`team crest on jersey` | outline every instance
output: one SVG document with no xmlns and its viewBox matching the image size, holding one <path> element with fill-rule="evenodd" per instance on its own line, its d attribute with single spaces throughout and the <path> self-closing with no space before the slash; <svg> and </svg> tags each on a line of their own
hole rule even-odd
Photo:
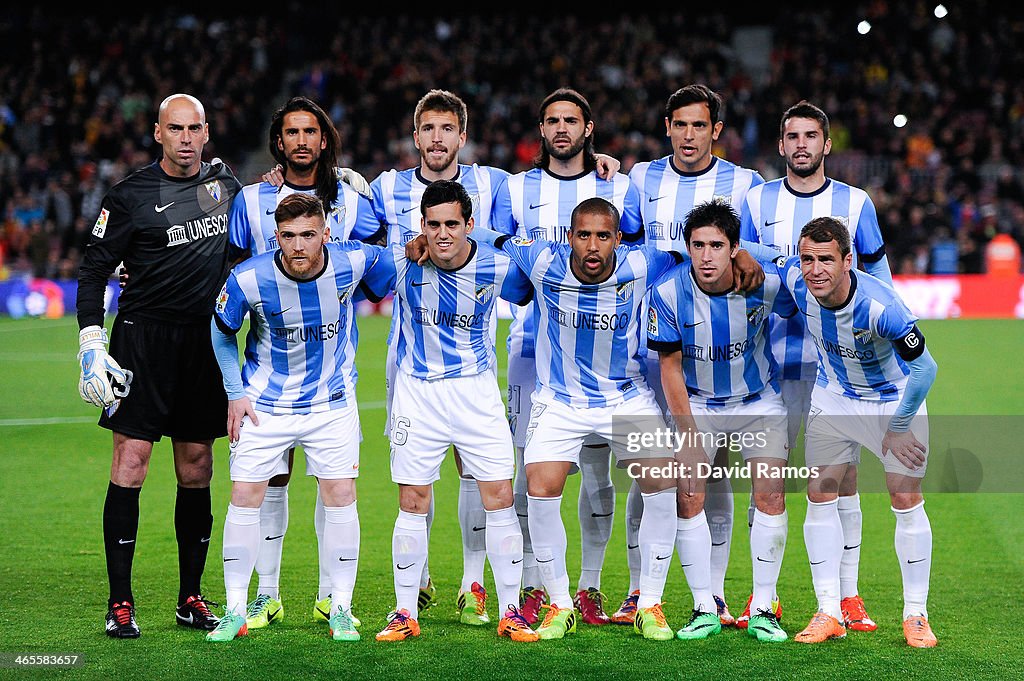
<svg viewBox="0 0 1024 681">
<path fill-rule="evenodd" d="M 354 286 L 343 290 L 338 290 L 338 296 L 339 304 L 343 306 L 349 303 L 351 300 L 355 288 Z"/>
<path fill-rule="evenodd" d="M 475 297 L 478 302 L 482 304 L 488 303 L 493 298 L 494 284 L 477 286 L 475 290 Z"/>
<path fill-rule="evenodd" d="M 647 333 L 651 336 L 658 337 L 658 315 L 656 310 L 654 307 L 650 307 L 648 313 Z"/>
<path fill-rule="evenodd" d="M 872 335 L 870 329 L 861 329 L 853 328 L 853 335 L 855 342 L 860 344 L 864 344 L 868 343 L 871 339 Z"/>
<path fill-rule="evenodd" d="M 534 241 L 532 238 L 518 237 L 513 237 L 511 240 L 512 243 L 517 246 L 528 246 L 534 243 Z"/>
<path fill-rule="evenodd" d="M 732 204 L 732 199 L 731 195 L 719 194 L 715 194 L 712 200 L 717 202 L 721 202 L 730 205 Z"/>
<path fill-rule="evenodd" d="M 630 281 L 620 284 L 616 288 L 616 297 L 622 301 L 626 301 L 630 299 L 633 291 L 634 281 Z"/>
<path fill-rule="evenodd" d="M 663 223 L 656 221 L 648 223 L 647 228 L 646 227 L 647 235 L 652 239 L 657 240 L 661 240 L 665 238 L 665 228 Z"/>
<path fill-rule="evenodd" d="M 217 312 L 223 314 L 225 311 L 229 298 L 226 283 L 222 288 L 220 293 L 216 301 L 215 308 Z"/>
<path fill-rule="evenodd" d="M 347 208 L 344 204 L 337 206 L 331 211 L 331 215 L 335 218 L 336 223 L 343 223 L 347 212 Z"/>
<path fill-rule="evenodd" d="M 759 326 L 764 320 L 766 316 L 766 307 L 763 303 L 747 310 L 747 317 L 748 323 L 752 326 Z"/>
<path fill-rule="evenodd" d="M 472 206 L 472 213 L 473 215 L 477 214 L 480 207 L 481 202 L 480 193 L 474 193 L 470 195 Z"/>
<path fill-rule="evenodd" d="M 109 211 L 105 208 L 101 210 L 92 230 L 92 235 L 99 239 L 104 237 L 109 215 Z"/>
<path fill-rule="evenodd" d="M 841 216 L 830 216 L 834 219 L 840 222 L 849 230 L 849 221 L 850 219 L 848 215 L 843 215 Z"/>
<path fill-rule="evenodd" d="M 219 180 L 214 180 L 205 184 L 205 188 L 211 197 L 216 202 L 220 202 L 221 198 L 221 188 Z"/>
</svg>

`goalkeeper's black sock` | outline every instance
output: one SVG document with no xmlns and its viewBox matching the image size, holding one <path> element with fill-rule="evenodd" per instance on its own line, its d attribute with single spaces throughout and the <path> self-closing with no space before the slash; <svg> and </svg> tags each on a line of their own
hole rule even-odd
<svg viewBox="0 0 1024 681">
<path fill-rule="evenodd" d="M 108 487 L 103 510 L 103 532 L 107 570 L 110 590 L 108 608 L 117 602 L 128 601 L 134 603 L 131 585 L 131 575 L 139 521 L 139 500 L 141 488 L 122 487 L 110 481 Z"/>
<path fill-rule="evenodd" d="M 185 488 L 178 485 L 175 509 L 175 529 L 178 546 L 180 579 L 178 605 L 183 604 L 188 597 L 201 593 L 201 579 L 205 566 L 213 523 L 210 488 Z"/>
</svg>

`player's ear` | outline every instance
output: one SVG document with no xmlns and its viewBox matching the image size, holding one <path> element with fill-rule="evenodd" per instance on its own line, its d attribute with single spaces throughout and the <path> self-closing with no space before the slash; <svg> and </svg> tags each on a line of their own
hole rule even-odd
<svg viewBox="0 0 1024 681">
<path fill-rule="evenodd" d="M 671 137 L 671 121 L 668 116 L 664 118 L 665 126 L 665 137 Z"/>
<path fill-rule="evenodd" d="M 158 144 L 162 144 L 161 135 L 161 129 L 159 123 L 154 123 L 154 131 L 153 133 L 154 139 Z"/>
<path fill-rule="evenodd" d="M 475 220 L 471 215 L 466 224 L 466 231 L 467 235 L 472 232 L 475 226 Z"/>
<path fill-rule="evenodd" d="M 593 133 L 595 125 L 594 126 L 594 121 L 591 121 L 586 124 L 585 129 L 585 133 L 584 137 L 591 137 Z"/>
<path fill-rule="evenodd" d="M 324 231 L 324 242 L 326 242 L 330 240 L 330 236 L 331 232 L 330 230 L 330 226 L 325 224 Z"/>
<path fill-rule="evenodd" d="M 717 141 L 724 127 L 724 122 L 719 121 L 712 126 L 712 140 Z"/>
</svg>

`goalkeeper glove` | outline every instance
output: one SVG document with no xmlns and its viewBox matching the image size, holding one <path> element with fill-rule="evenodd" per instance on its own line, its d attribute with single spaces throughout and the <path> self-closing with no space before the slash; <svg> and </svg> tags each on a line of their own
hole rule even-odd
<svg viewBox="0 0 1024 681">
<path fill-rule="evenodd" d="M 362 175 L 353 169 L 344 167 L 340 167 L 336 169 L 338 178 L 356 190 L 359 194 L 368 199 L 372 198 L 370 186 Z"/>
<path fill-rule="evenodd" d="M 118 364 L 107 352 L 107 333 L 102 327 L 93 325 L 83 328 L 79 334 L 80 346 L 78 357 L 81 368 L 79 391 L 83 400 L 99 407 L 109 407 L 119 398 L 124 397 L 128 394 L 133 372 L 124 370 Z"/>
</svg>

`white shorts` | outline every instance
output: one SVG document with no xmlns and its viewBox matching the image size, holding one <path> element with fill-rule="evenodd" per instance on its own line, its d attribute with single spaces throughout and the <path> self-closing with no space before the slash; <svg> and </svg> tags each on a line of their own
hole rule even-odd
<svg viewBox="0 0 1024 681">
<path fill-rule="evenodd" d="M 514 450 L 495 373 L 489 371 L 472 376 L 426 381 L 399 371 L 396 378 L 392 410 L 391 445 L 391 473 L 393 482 L 411 485 L 428 485 L 439 479 L 441 467 L 450 445 L 457 448 L 463 464 L 463 474 L 479 481 L 512 480 L 515 466 Z"/>
<path fill-rule="evenodd" d="M 360 425 L 358 408 L 354 401 L 347 406 L 327 411 L 305 414 L 286 414 L 280 415 L 258 412 L 259 425 L 254 425 L 247 416 L 243 421 L 239 440 L 230 447 L 229 468 L 231 480 L 239 482 L 266 482 L 276 475 L 288 473 L 288 451 L 295 446 L 302 446 L 305 452 L 306 474 L 328 480 L 358 477 L 360 432 Z"/>
<path fill-rule="evenodd" d="M 741 450 L 744 461 L 753 458 L 765 458 L 788 459 L 786 409 L 780 394 L 772 392 L 772 388 L 766 388 L 760 399 L 749 403 L 718 407 L 691 404 L 691 410 L 698 428 L 703 435 L 703 445 L 709 461 L 713 461 L 716 453 L 724 439 L 728 439 L 728 446 L 732 451 Z"/>
<path fill-rule="evenodd" d="M 629 433 L 639 431 L 653 431 L 657 428 L 667 428 L 660 408 L 657 404 L 651 391 L 647 390 L 632 398 L 612 406 L 603 407 L 577 408 L 545 396 L 534 395 L 523 464 L 554 461 L 570 462 L 578 466 L 581 447 L 595 438 L 598 443 L 608 443 L 618 462 L 648 458 L 672 457 L 668 448 L 663 451 L 637 450 L 635 443 L 630 442 Z"/>
<path fill-rule="evenodd" d="M 526 358 L 513 354 L 508 357 L 507 386 L 507 417 L 512 433 L 515 446 L 522 448 L 526 446 L 527 433 L 537 382 L 535 358 Z M 589 436 L 583 444 L 588 445 L 601 445 L 606 444 L 605 440 L 595 436 Z"/>
<path fill-rule="evenodd" d="M 791 449 L 796 446 L 801 426 L 805 423 L 810 406 L 811 394 L 815 385 L 815 379 L 808 380 L 780 380 L 779 384 L 783 403 L 787 411 L 787 443 Z"/>
<path fill-rule="evenodd" d="M 823 466 L 846 463 L 859 463 L 861 445 L 872 452 L 881 460 L 885 472 L 900 474 L 912 477 L 924 477 L 927 463 L 917 470 L 909 469 L 892 454 L 882 452 L 882 440 L 888 428 L 890 420 L 899 405 L 899 400 L 885 402 L 857 399 L 837 394 L 816 385 L 812 393 L 810 409 L 807 420 L 805 444 L 807 466 Z M 928 448 L 928 423 L 926 405 L 924 401 L 911 423 L 911 433 Z"/>
</svg>

